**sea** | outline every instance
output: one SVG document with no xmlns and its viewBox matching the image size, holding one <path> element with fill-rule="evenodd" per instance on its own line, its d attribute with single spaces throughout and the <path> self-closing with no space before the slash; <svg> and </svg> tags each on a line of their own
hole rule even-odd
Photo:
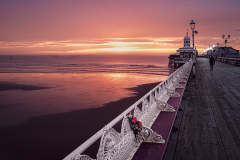
<svg viewBox="0 0 240 160">
<path fill-rule="evenodd" d="M 69 113 L 75 111 L 80 111 L 103 107 L 105 104 L 129 97 L 134 96 L 135 92 L 129 89 L 140 85 L 160 82 L 166 79 L 175 69 L 168 66 L 168 56 L 148 55 L 99 55 L 94 55 L 15 55 L 11 56 L 7 55 L 0 55 L 0 134 L 6 131 L 8 140 L 2 144 L 7 144 L 12 143 L 9 147 L 9 152 L 14 148 L 21 148 L 21 146 L 13 147 L 14 143 L 9 133 L 10 132 L 15 139 L 20 142 L 19 138 L 16 138 L 18 133 L 13 133 L 9 130 L 19 129 L 15 132 L 24 132 L 24 135 L 27 135 L 28 130 L 25 124 L 29 124 L 32 119 L 49 115 Z M 47 130 L 48 128 L 41 124 L 41 129 L 38 125 L 38 132 Z M 7 159 L 16 158 L 5 154 L 3 158 Z M 111 112 L 114 106 L 106 112 Z M 94 119 L 90 114 L 88 119 Z M 42 143 L 48 139 L 42 138 Z M 34 146 L 30 141 L 28 146 Z M 34 127 L 38 124 L 31 123 Z M 65 121 L 63 116 L 61 123 Z M 44 148 L 40 151 L 45 152 Z M 127 108 L 131 106 L 123 106 Z M 50 128 L 54 130 L 54 126 Z M 104 119 L 104 114 L 101 118 Z M 5 152 L 8 151 L 5 147 Z M 21 156 L 24 160 L 24 155 Z"/>
<path fill-rule="evenodd" d="M 93 107 L 100 107 L 104 104 L 109 102 L 118 100 L 122 98 L 131 96 L 133 93 L 126 89 L 148 83 L 159 82 L 167 78 L 175 69 L 168 67 L 168 58 L 163 56 L 147 56 L 125 55 L 84 55 L 62 56 L 48 56 L 0 56 L 0 82 L 2 89 L 0 89 L 0 126 L 21 123 L 29 118 L 42 115 L 60 113 L 75 110 L 81 110 Z"/>
</svg>

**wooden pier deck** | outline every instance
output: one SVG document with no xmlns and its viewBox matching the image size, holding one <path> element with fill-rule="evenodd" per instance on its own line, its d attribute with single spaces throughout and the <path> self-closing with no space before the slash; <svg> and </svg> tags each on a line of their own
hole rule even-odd
<svg viewBox="0 0 240 160">
<path fill-rule="evenodd" d="M 238 66 L 217 62 L 214 66 L 213 70 L 210 69 L 208 59 L 204 58 L 198 58 L 196 65 L 196 78 L 190 78 L 186 87 L 183 98 L 180 104 L 178 113 L 174 123 L 168 144 L 163 159 L 166 160 L 178 159 L 187 160 L 201 159 L 206 160 L 215 160 L 219 159 L 226 160 L 240 160 L 240 67 Z"/>
</svg>

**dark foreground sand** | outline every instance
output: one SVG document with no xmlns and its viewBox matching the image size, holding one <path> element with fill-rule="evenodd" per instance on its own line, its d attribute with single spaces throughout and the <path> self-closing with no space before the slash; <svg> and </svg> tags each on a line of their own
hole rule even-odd
<svg viewBox="0 0 240 160">
<path fill-rule="evenodd" d="M 134 88 L 130 88 L 130 90 L 136 92 L 135 96 L 121 99 L 117 101 L 111 102 L 106 104 L 102 107 L 76 111 L 65 113 L 50 115 L 48 115 L 32 118 L 23 123 L 15 125 L 0 127 L 0 159 L 3 160 L 49 160 L 47 159 L 58 160 L 63 159 L 81 144 L 99 130 L 139 99 L 159 83 L 152 83 L 150 84 L 145 84 Z M 99 142 L 85 152 L 89 155 L 93 158 L 97 158 L 95 157 L 99 143 Z M 117 124 L 116 129 L 120 132 L 120 124 Z M 13 87 L 19 87 L 18 85 Z M 39 87 L 34 89 L 40 89 Z"/>
<path fill-rule="evenodd" d="M 31 85 L 17 84 L 4 82 L 0 82 L 0 91 L 15 90 L 21 90 L 25 91 L 36 90 L 47 89 L 51 87 L 43 87 Z"/>
</svg>

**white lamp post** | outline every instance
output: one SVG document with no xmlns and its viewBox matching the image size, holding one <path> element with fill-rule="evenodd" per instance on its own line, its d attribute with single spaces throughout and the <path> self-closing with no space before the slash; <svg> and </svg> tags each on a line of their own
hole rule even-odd
<svg viewBox="0 0 240 160">
<path fill-rule="evenodd" d="M 199 32 L 194 30 L 195 28 L 195 22 L 193 20 L 190 22 L 190 26 L 192 30 L 193 46 L 193 55 L 194 53 L 194 33 L 198 34 L 197 33 Z M 194 61 L 192 70 L 193 72 L 193 78 L 195 78 L 195 63 L 196 63 L 194 59 Z M 193 60 L 193 56 L 192 54 L 192 58 Z"/>
<path fill-rule="evenodd" d="M 195 28 L 195 22 L 192 20 L 190 24 L 191 30 L 192 28 L 192 32 L 193 44 L 193 50 L 194 48 L 194 33 L 198 34 L 197 33 L 199 32 L 194 30 Z"/>
</svg>

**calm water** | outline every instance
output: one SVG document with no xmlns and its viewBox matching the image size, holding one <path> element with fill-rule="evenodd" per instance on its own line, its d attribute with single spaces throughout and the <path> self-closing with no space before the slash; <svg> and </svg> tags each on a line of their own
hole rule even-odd
<svg viewBox="0 0 240 160">
<path fill-rule="evenodd" d="M 81 110 L 96 107 L 100 107 L 107 102 L 114 101 L 127 97 L 132 96 L 134 93 L 127 89 L 139 85 L 148 83 L 159 82 L 167 78 L 174 70 L 167 67 L 168 61 L 168 57 L 156 56 L 102 55 L 92 55 L 88 56 L 11 56 L 0 56 L 0 126 L 4 126 L 12 124 L 18 124 L 30 118 L 42 115 L 69 112 L 75 110 Z"/>
</svg>

